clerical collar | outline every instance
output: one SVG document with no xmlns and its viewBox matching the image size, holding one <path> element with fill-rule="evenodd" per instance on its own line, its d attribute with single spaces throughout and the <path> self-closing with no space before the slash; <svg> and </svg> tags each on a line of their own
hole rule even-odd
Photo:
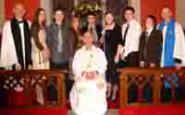
<svg viewBox="0 0 185 115">
<path fill-rule="evenodd" d="M 18 21 L 19 24 L 22 24 L 24 22 L 22 21 Z"/>
<path fill-rule="evenodd" d="M 19 24 L 21 24 L 25 21 L 21 20 L 16 19 L 16 22 Z"/>
</svg>

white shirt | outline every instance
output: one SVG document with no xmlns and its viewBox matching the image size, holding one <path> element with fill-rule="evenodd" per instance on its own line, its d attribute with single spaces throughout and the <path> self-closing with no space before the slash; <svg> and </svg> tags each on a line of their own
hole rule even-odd
<svg viewBox="0 0 185 115">
<path fill-rule="evenodd" d="M 123 57 L 127 57 L 129 53 L 130 54 L 132 52 L 137 52 L 139 49 L 139 39 L 142 32 L 142 29 L 140 23 L 133 19 L 133 21 L 132 19 L 129 23 L 129 29 L 128 29 L 125 41 L 125 51 L 123 55 L 125 56 Z M 125 23 L 122 27 L 122 39 L 124 36 L 125 32 L 128 25 L 128 23 Z"/>
<path fill-rule="evenodd" d="M 23 49 L 22 54 L 23 52 L 23 58 L 24 64 L 25 66 L 25 41 L 24 28 L 24 23 L 20 23 L 19 26 L 21 33 L 22 47 L 22 51 Z"/>
<path fill-rule="evenodd" d="M 149 34 L 147 35 L 150 36 L 153 30 L 153 28 L 151 28 L 145 31 Z"/>
<path fill-rule="evenodd" d="M 174 54 L 174 58 L 181 59 L 184 66 L 185 62 L 185 38 L 184 33 L 182 27 L 179 23 L 176 22 L 175 25 L 175 39 Z M 163 50 L 164 48 L 166 36 L 167 26 L 164 26 L 163 29 L 162 34 L 163 32 Z M 161 64 L 162 68 L 164 64 L 163 65 L 164 59 L 164 52 L 162 52 L 162 57 Z"/>
</svg>

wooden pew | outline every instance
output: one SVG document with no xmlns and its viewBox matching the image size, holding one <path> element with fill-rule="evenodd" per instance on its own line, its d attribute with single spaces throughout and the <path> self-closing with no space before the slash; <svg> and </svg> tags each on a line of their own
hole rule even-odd
<svg viewBox="0 0 185 115">
<path fill-rule="evenodd" d="M 161 102 L 161 94 L 162 86 L 164 85 L 164 81 L 168 78 L 166 77 L 171 77 L 171 75 L 175 75 L 178 76 L 179 80 L 178 83 L 185 85 L 185 68 L 182 68 L 179 70 L 175 68 L 122 68 L 124 69 L 119 69 L 120 87 L 120 107 L 133 106 L 146 106 L 151 105 L 151 104 L 145 103 L 143 101 L 143 95 L 144 86 L 149 79 L 149 75 L 153 77 L 153 82 L 151 83 L 153 87 L 151 88 L 153 88 L 152 92 L 152 105 L 157 106 L 163 104 L 165 104 Z M 131 83 L 132 83 L 134 82 L 137 84 L 138 92 L 137 91 L 138 97 L 138 101 L 133 104 L 129 104 L 128 101 L 129 96 L 128 93 Z M 176 88 L 175 84 L 172 82 L 168 82 L 171 86 L 171 99 L 170 104 L 175 104 L 176 102 L 175 90 Z M 128 81 L 129 77 L 133 78 L 131 79 L 133 80 Z"/>
<path fill-rule="evenodd" d="M 1 81 L 6 79 L 6 77 L 11 76 L 18 76 L 22 78 L 24 78 L 24 90 L 26 94 L 26 100 L 27 104 L 25 105 L 18 105 L 20 106 L 12 105 L 4 106 L 2 107 L 9 108 L 26 108 L 43 107 L 58 107 L 62 108 L 65 107 L 66 102 L 66 98 L 65 79 L 65 74 L 69 73 L 68 72 L 67 70 L 56 70 L 58 71 L 52 70 L 38 70 L 20 71 L 9 71 L 1 70 L 0 73 L 0 77 Z M 53 77 L 55 77 L 57 82 L 58 92 L 58 101 L 56 105 L 53 105 L 47 104 L 48 100 L 44 99 L 44 103 L 45 103 L 44 105 L 34 104 L 31 103 L 31 99 L 30 95 L 33 88 L 33 86 L 31 84 L 31 80 L 38 76 L 44 76 L 45 79 L 48 80 L 48 78 Z M 46 82 L 39 84 L 42 86 L 44 93 L 44 98 L 46 98 L 45 95 L 47 91 Z M 3 86 L 2 84 L 1 86 Z"/>
</svg>

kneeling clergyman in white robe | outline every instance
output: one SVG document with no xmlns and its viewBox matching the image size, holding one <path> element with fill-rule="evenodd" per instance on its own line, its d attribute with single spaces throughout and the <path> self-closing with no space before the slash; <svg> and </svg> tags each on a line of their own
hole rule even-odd
<svg viewBox="0 0 185 115">
<path fill-rule="evenodd" d="M 99 48 L 95 47 L 93 44 L 89 49 L 87 46 L 84 46 L 76 52 L 73 63 L 73 69 L 75 76 L 75 81 L 74 85 L 70 94 L 70 100 L 73 112 L 77 115 L 103 115 L 105 114 L 107 110 L 106 93 L 105 73 L 107 67 L 107 63 L 104 52 Z M 95 77 L 91 78 L 87 77 L 87 72 L 95 72 L 97 73 Z"/>
</svg>

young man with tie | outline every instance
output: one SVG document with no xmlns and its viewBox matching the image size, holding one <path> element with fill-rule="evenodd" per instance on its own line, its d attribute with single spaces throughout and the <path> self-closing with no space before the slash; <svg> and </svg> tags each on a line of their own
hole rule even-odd
<svg viewBox="0 0 185 115">
<path fill-rule="evenodd" d="M 146 29 L 142 32 L 142 34 L 140 38 L 139 51 L 139 63 L 140 67 L 160 67 L 161 56 L 162 48 L 163 38 L 162 33 L 161 31 L 156 29 L 156 18 L 152 15 L 148 15 L 146 19 L 146 21 L 145 25 Z"/>
<path fill-rule="evenodd" d="M 119 56 L 121 55 L 121 59 L 126 61 L 126 65 L 124 66 L 137 66 L 138 62 L 138 54 L 139 40 L 142 30 L 140 23 L 136 21 L 134 17 L 135 13 L 135 9 L 132 7 L 126 7 L 125 14 L 124 14 L 126 21 L 126 22 L 122 27 L 122 47 L 119 47 L 118 50 L 117 55 L 117 59 L 114 60 L 117 61 L 119 60 Z"/>
</svg>

